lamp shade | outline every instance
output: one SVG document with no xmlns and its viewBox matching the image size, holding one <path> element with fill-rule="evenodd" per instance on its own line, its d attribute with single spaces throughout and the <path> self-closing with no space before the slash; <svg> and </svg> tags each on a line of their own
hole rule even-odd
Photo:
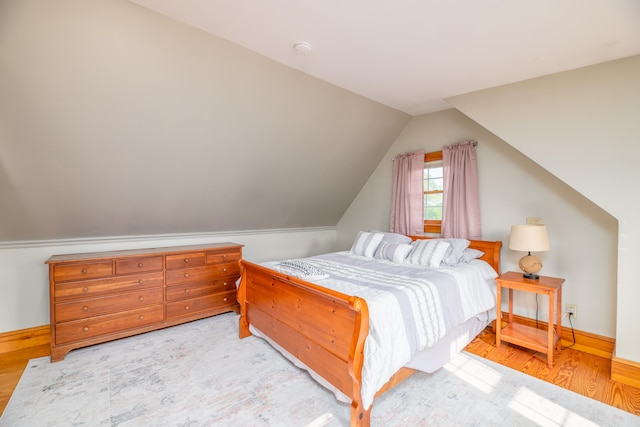
<svg viewBox="0 0 640 427">
<path fill-rule="evenodd" d="M 516 251 L 535 252 L 546 251 L 550 249 L 550 247 L 547 235 L 546 226 L 542 225 L 523 224 L 521 225 L 512 225 L 509 243 L 509 248 Z"/>
</svg>

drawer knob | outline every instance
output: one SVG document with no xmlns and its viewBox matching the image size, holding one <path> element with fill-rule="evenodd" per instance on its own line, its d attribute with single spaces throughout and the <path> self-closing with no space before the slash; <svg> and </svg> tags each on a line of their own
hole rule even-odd
<svg viewBox="0 0 640 427">
<path fill-rule="evenodd" d="M 88 311 L 89 307 L 87 306 L 83 306 L 82 310 L 85 312 Z"/>
<path fill-rule="evenodd" d="M 140 315 L 139 318 L 139 320 L 144 320 L 144 315 Z"/>
<path fill-rule="evenodd" d="M 86 274 L 87 272 L 87 268 L 83 268 L 81 272 L 83 273 L 81 274 Z"/>
<path fill-rule="evenodd" d="M 88 292 L 88 287 L 83 287 L 82 290 L 82 292 L 86 292 L 84 293 Z"/>
<path fill-rule="evenodd" d="M 185 278 L 189 277 L 189 275 L 190 274 L 186 273 L 184 275 Z"/>
<path fill-rule="evenodd" d="M 227 286 L 228 284 L 229 283 L 225 282 L 224 281 L 223 286 Z"/>
<path fill-rule="evenodd" d="M 223 272 L 226 272 L 227 270 L 227 268 L 223 268 Z"/>
<path fill-rule="evenodd" d="M 191 308 L 188 306 L 189 305 L 185 306 L 185 310 L 189 310 Z"/>
<path fill-rule="evenodd" d="M 141 280 L 140 278 L 138 281 L 138 284 L 142 284 L 143 282 L 142 278 Z"/>
<path fill-rule="evenodd" d="M 184 261 L 186 263 L 190 262 L 189 261 L 189 258 L 185 258 Z"/>
<path fill-rule="evenodd" d="M 138 267 L 141 268 L 143 267 L 143 263 L 138 263 Z"/>
<path fill-rule="evenodd" d="M 226 254 L 224 254 L 223 253 L 222 258 L 226 258 Z"/>
<path fill-rule="evenodd" d="M 88 332 L 89 331 L 89 327 L 87 326 L 86 325 L 83 329 L 84 332 Z"/>
<path fill-rule="evenodd" d="M 189 293 L 189 289 L 185 289 L 184 291 L 185 293 Z"/>
<path fill-rule="evenodd" d="M 141 303 L 144 299 L 144 297 L 142 296 L 141 297 L 140 295 L 139 300 Z"/>
<path fill-rule="evenodd" d="M 224 297 L 223 300 L 225 302 L 227 302 L 227 297 Z"/>
</svg>

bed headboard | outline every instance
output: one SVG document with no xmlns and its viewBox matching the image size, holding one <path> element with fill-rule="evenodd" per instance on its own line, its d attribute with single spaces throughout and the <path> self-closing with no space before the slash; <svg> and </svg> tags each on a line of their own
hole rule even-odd
<svg viewBox="0 0 640 427">
<path fill-rule="evenodd" d="M 492 241 L 470 240 L 469 248 L 479 250 L 485 253 L 479 258 L 489 264 L 500 275 L 500 252 L 502 244 L 502 241 Z M 414 235 L 409 236 L 412 240 L 433 239 L 438 237 Z"/>
</svg>

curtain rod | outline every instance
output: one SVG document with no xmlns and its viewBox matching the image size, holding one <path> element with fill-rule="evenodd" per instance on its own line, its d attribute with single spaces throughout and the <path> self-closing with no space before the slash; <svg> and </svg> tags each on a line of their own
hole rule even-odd
<svg viewBox="0 0 640 427">
<path fill-rule="evenodd" d="M 472 141 L 471 139 L 472 144 L 470 144 L 474 147 L 475 147 L 479 144 L 478 143 L 477 141 Z M 450 147 L 460 143 L 460 142 L 458 143 L 449 145 L 448 147 Z M 390 160 L 394 161 L 395 159 L 395 157 L 391 157 L 393 158 Z M 425 155 L 431 154 L 429 153 L 425 153 Z M 460 141 L 463 142 L 467 142 L 465 141 Z M 408 154 L 407 152 L 406 154 Z"/>
</svg>

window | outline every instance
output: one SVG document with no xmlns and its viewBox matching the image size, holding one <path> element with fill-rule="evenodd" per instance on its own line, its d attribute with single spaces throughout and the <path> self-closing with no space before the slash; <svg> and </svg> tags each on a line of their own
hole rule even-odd
<svg viewBox="0 0 640 427">
<path fill-rule="evenodd" d="M 425 159 L 423 183 L 424 199 L 424 232 L 429 233 L 441 233 L 442 209 L 443 204 L 444 186 L 442 158 L 442 151 L 430 153 L 425 153 Z"/>
</svg>

